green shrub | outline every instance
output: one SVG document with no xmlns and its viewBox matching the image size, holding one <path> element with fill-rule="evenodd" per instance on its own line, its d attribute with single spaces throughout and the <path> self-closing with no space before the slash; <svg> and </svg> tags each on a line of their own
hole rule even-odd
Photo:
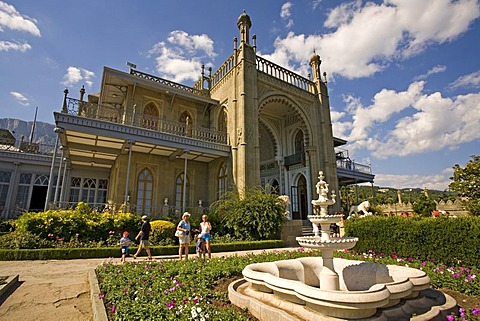
<svg viewBox="0 0 480 321">
<path fill-rule="evenodd" d="M 457 264 L 461 262 L 466 265 L 476 266 L 480 265 L 480 253 L 478 249 L 480 245 L 480 218 L 471 216 L 455 218 L 450 217 L 428 218 L 377 217 L 371 215 L 370 217 L 358 218 L 347 220 L 345 224 L 345 235 L 360 238 L 353 250 L 360 252 L 372 250 L 378 253 L 393 253 L 401 257 L 408 257 L 434 261 L 449 264 Z"/>
<path fill-rule="evenodd" d="M 97 258 L 119 258 L 121 254 L 119 245 L 112 247 L 73 248 L 52 248 L 30 249 L 0 249 L 0 261 L 23 260 L 36 260 L 59 259 L 74 259 Z M 239 242 L 223 244 L 212 244 L 212 252 L 222 252 L 259 249 L 277 248 L 285 246 L 284 242 L 280 240 L 267 240 L 265 241 L 259 241 Z M 164 246 L 151 246 L 152 256 L 167 255 L 178 255 L 178 246 L 172 245 Z M 137 247 L 133 245 L 130 249 L 130 253 L 135 253 Z M 190 248 L 190 253 L 195 253 L 195 246 L 191 244 Z"/>
<path fill-rule="evenodd" d="M 221 219 L 226 228 L 226 232 L 233 234 L 237 238 L 243 240 L 261 240 L 274 239 L 279 237 L 282 225 L 286 220 L 284 213 L 286 204 L 278 198 L 278 195 L 273 194 L 269 194 L 259 188 L 246 191 L 243 196 L 237 193 L 227 193 L 225 197 L 213 204 L 213 213 Z"/>
<path fill-rule="evenodd" d="M 150 222 L 151 226 L 151 232 L 149 240 L 153 245 L 161 245 L 174 244 L 174 234 L 176 229 L 176 225 L 171 222 L 162 220 L 155 220 Z"/>
<path fill-rule="evenodd" d="M 87 204 L 80 202 L 75 209 L 63 210 L 52 210 L 37 213 L 31 212 L 23 214 L 13 223 L 20 234 L 25 233 L 33 234 L 45 239 L 55 239 L 62 242 L 70 242 L 74 238 L 80 242 L 111 242 L 112 235 L 119 235 L 124 231 L 134 232 L 139 228 L 141 221 L 140 216 L 130 213 L 114 213 L 106 212 L 102 213 L 91 209 Z"/>
</svg>

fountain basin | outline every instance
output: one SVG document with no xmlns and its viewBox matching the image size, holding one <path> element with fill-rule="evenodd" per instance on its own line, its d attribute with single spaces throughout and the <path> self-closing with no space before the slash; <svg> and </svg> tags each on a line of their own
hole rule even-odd
<svg viewBox="0 0 480 321">
<path fill-rule="evenodd" d="M 329 224 L 336 223 L 340 222 L 343 216 L 344 215 L 308 215 L 307 217 L 310 222 L 317 224 Z"/>
<path fill-rule="evenodd" d="M 309 248 L 322 249 L 341 250 L 350 249 L 354 247 L 358 241 L 358 238 L 354 237 L 347 237 L 337 238 L 323 239 L 317 236 L 306 236 L 302 237 L 296 237 L 296 241 L 303 247 Z"/>
<path fill-rule="evenodd" d="M 243 270 L 244 279 L 251 283 L 253 290 L 265 293 L 271 293 L 279 299 L 304 306 L 322 315 L 339 318 L 358 319 L 370 317 L 376 314 L 379 308 L 386 308 L 399 303 L 401 299 L 408 300 L 417 297 L 419 292 L 430 287 L 430 278 L 422 271 L 406 267 L 379 264 L 367 262 L 341 259 L 333 259 L 335 269 L 339 275 L 340 291 L 320 289 L 320 276 L 323 265 L 322 257 L 307 257 L 297 259 L 272 262 L 251 264 Z"/>
</svg>

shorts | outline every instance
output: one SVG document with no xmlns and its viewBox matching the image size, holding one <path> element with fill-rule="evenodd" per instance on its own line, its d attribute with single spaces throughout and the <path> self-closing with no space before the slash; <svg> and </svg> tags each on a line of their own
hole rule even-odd
<svg viewBox="0 0 480 321">
<path fill-rule="evenodd" d="M 185 244 L 189 244 L 190 242 L 190 236 L 188 235 L 183 235 L 179 237 L 179 243 L 180 245 Z"/>
<path fill-rule="evenodd" d="M 142 247 L 149 247 L 149 241 L 147 240 L 140 240 L 139 246 Z"/>
<path fill-rule="evenodd" d="M 211 234 L 209 233 L 205 234 L 204 234 L 202 238 L 204 239 L 202 240 L 209 241 L 211 240 Z"/>
<path fill-rule="evenodd" d="M 121 250 L 122 255 L 127 255 L 128 257 L 128 246 L 123 246 L 122 245 Z"/>
</svg>

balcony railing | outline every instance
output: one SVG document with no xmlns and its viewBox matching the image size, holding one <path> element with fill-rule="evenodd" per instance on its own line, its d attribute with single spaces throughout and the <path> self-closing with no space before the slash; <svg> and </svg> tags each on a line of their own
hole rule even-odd
<svg viewBox="0 0 480 321">
<path fill-rule="evenodd" d="M 349 159 L 337 159 L 336 162 L 337 168 L 345 169 L 351 171 L 363 173 L 368 174 L 372 174 L 371 167 L 372 166 L 357 163 Z"/>
<path fill-rule="evenodd" d="M 146 129 L 179 136 L 185 136 L 191 138 L 214 143 L 227 144 L 228 140 L 227 133 L 202 127 L 189 125 L 181 122 L 163 120 L 153 116 L 137 114 L 134 109 L 130 111 L 126 111 L 122 109 L 107 105 L 103 105 L 85 102 L 71 98 L 67 98 L 67 113 L 73 115 L 117 123 L 131 126 L 140 127 Z"/>
<path fill-rule="evenodd" d="M 198 89 L 170 81 L 159 77 L 141 72 L 137 70 L 131 69 L 130 74 L 138 77 L 159 83 L 177 89 L 187 92 L 203 96 L 209 96 L 209 95 L 208 91 Z"/>
<path fill-rule="evenodd" d="M 5 150 L 31 154 L 52 155 L 55 148 L 55 145 L 43 144 L 39 143 L 21 142 L 17 145 L 13 140 L 7 139 L 7 140 L 0 138 L 0 150 Z"/>
<path fill-rule="evenodd" d="M 284 166 L 290 166 L 302 163 L 303 164 L 305 164 L 305 153 L 303 152 L 299 152 L 285 157 L 284 160 Z"/>
<path fill-rule="evenodd" d="M 293 72 L 263 58 L 257 56 L 256 59 L 257 70 L 264 73 L 297 87 L 310 93 L 314 93 L 314 83 L 308 79 L 301 76 Z"/>
</svg>

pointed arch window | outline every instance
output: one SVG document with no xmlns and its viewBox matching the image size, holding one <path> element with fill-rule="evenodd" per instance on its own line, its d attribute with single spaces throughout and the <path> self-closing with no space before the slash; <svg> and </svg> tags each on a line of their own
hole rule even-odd
<svg viewBox="0 0 480 321">
<path fill-rule="evenodd" d="M 218 199 L 221 199 L 223 195 L 227 192 L 227 168 L 224 162 L 220 168 L 218 176 Z"/>
<path fill-rule="evenodd" d="M 184 192 L 184 173 L 181 173 L 181 174 L 177 176 L 176 182 L 176 186 L 175 191 L 176 191 L 175 196 L 175 205 L 176 209 L 182 209 Z M 189 191 L 189 181 L 187 176 L 185 198 L 187 201 L 186 203 L 188 207 Z"/>
<path fill-rule="evenodd" d="M 192 136 L 192 132 L 193 122 L 191 115 L 187 112 L 186 111 L 182 113 L 180 117 L 180 122 L 184 124 L 184 131 L 183 131 L 185 136 Z"/>
<path fill-rule="evenodd" d="M 225 133 L 227 132 L 227 113 L 226 108 L 222 108 L 222 109 L 218 117 L 218 131 Z"/>
<path fill-rule="evenodd" d="M 295 136 L 294 141 L 294 146 L 295 154 L 304 152 L 304 135 L 302 130 L 298 130 Z"/>
<path fill-rule="evenodd" d="M 152 103 L 150 103 L 145 106 L 143 116 L 143 127 L 148 129 L 152 129 L 156 130 L 158 127 L 159 113 L 158 108 Z"/>
<path fill-rule="evenodd" d="M 153 189 L 153 178 L 152 174 L 149 169 L 145 169 L 138 174 L 137 187 L 137 213 L 146 214 L 150 214 L 152 209 Z"/>
</svg>

